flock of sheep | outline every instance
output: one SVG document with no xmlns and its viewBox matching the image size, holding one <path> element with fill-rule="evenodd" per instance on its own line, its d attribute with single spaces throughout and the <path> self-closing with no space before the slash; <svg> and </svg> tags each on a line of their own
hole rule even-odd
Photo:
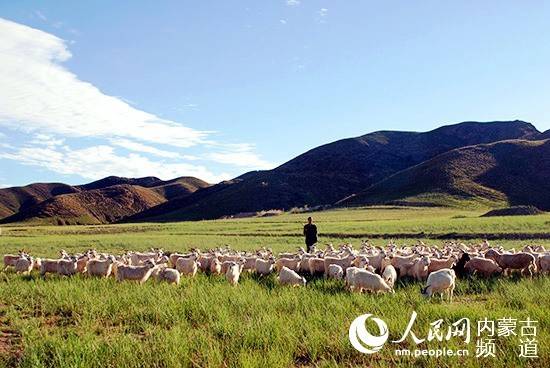
<svg viewBox="0 0 550 368">
<path fill-rule="evenodd" d="M 214 275 L 223 275 L 231 285 L 237 285 L 242 272 L 253 272 L 263 276 L 277 271 L 280 285 L 304 286 L 307 282 L 303 275 L 322 276 L 329 278 L 345 280 L 346 287 L 351 291 L 392 292 L 398 278 L 409 278 L 427 283 L 421 291 L 426 297 L 438 293 L 442 298 L 445 293 L 452 300 L 456 277 L 464 277 L 474 274 L 485 277 L 516 272 L 532 277 L 536 273 L 547 274 L 550 270 L 550 253 L 542 246 L 526 246 L 521 251 L 505 250 L 501 247 L 492 247 L 485 241 L 479 244 L 447 243 L 440 248 L 426 245 L 421 242 L 414 246 L 399 247 L 392 243 L 383 248 L 363 242 L 358 250 L 350 244 L 341 245 L 337 250 L 330 243 L 325 250 L 314 249 L 308 253 L 302 247 L 296 252 L 282 253 L 275 257 L 270 249 L 262 249 L 252 253 L 235 251 L 228 247 L 212 249 L 206 252 L 195 250 L 186 254 L 165 252 L 160 249 L 152 249 L 148 252 L 128 252 L 119 256 L 89 250 L 82 254 L 69 254 L 62 250 L 59 259 L 42 259 L 33 257 L 23 251 L 16 255 L 4 255 L 4 268 L 13 267 L 17 273 L 27 274 L 37 269 L 44 278 L 48 273 L 70 276 L 80 273 L 95 277 L 115 277 L 117 281 L 133 280 L 143 284 L 150 278 L 178 285 L 181 277 L 194 277 L 199 271 Z"/>
</svg>

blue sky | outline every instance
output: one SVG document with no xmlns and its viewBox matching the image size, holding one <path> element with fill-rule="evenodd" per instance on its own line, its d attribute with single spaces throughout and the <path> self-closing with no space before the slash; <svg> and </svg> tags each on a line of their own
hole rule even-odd
<svg viewBox="0 0 550 368">
<path fill-rule="evenodd" d="M 97 1 L 81 2 L 57 1 L 3 1 L 0 6 L 0 186 L 19 185 L 37 181 L 60 181 L 76 184 L 111 174 L 132 176 L 153 175 L 166 179 L 172 176 L 195 175 L 212 182 L 238 175 L 248 170 L 272 168 L 311 148 L 335 140 L 379 130 L 429 130 L 441 125 L 469 120 L 484 121 L 522 119 L 532 122 L 541 132 L 550 128 L 550 6 L 541 2 L 494 1 L 424 2 L 324 1 Z"/>
</svg>

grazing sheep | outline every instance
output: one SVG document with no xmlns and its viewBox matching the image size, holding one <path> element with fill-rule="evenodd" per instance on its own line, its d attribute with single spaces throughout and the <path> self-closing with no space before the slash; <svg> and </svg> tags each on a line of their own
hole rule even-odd
<svg viewBox="0 0 550 368">
<path fill-rule="evenodd" d="M 153 271 L 155 266 L 154 262 L 149 260 L 150 261 L 146 261 L 144 265 L 140 266 L 118 264 L 116 268 L 116 280 L 119 282 L 126 280 L 136 281 L 140 284 L 144 283 L 148 280 L 151 275 Z"/>
<path fill-rule="evenodd" d="M 210 254 L 206 255 L 202 255 L 198 256 L 197 260 L 199 269 L 202 271 L 206 273 L 210 268 L 210 266 L 213 261 L 213 260 L 218 258 L 217 255 L 213 254 Z"/>
<path fill-rule="evenodd" d="M 417 260 L 419 259 L 419 255 L 415 254 L 411 254 L 413 255 L 406 256 L 394 255 L 391 260 L 391 264 L 396 270 L 401 275 L 407 275 L 408 271 L 412 265 L 414 265 Z"/>
<path fill-rule="evenodd" d="M 489 277 L 493 275 L 502 273 L 502 269 L 496 262 L 491 259 L 479 257 L 473 257 L 465 264 L 464 269 L 469 272 L 473 274 L 477 274 L 481 275 L 485 277 Z"/>
<path fill-rule="evenodd" d="M 521 270 L 521 273 L 528 272 L 531 277 L 536 270 L 536 265 L 535 258 L 532 254 L 523 252 L 512 254 L 504 254 L 494 249 L 490 249 L 485 253 L 485 257 L 492 259 L 502 268 L 505 276 L 508 270 Z"/>
<path fill-rule="evenodd" d="M 547 254 L 542 254 L 538 257 L 538 261 L 539 271 L 540 272 L 544 274 L 550 273 L 550 253 L 545 253 Z"/>
<path fill-rule="evenodd" d="M 58 267 L 58 260 L 56 259 L 42 259 L 40 269 L 40 274 L 43 278 L 47 273 L 57 273 Z"/>
<path fill-rule="evenodd" d="M 359 268 L 364 268 L 370 264 L 369 258 L 366 256 L 357 256 L 352 263 L 351 266 Z"/>
<path fill-rule="evenodd" d="M 455 282 L 456 276 L 454 270 L 446 268 L 448 269 L 442 269 L 429 274 L 426 284 L 426 287 L 419 289 L 421 290 L 421 294 L 427 297 L 431 297 L 433 294 L 438 293 L 441 295 L 441 299 L 443 300 L 443 293 L 449 294 L 449 302 L 452 303 L 453 293 L 455 286 Z"/>
<path fill-rule="evenodd" d="M 307 260 L 309 271 L 311 275 L 322 274 L 324 274 L 325 270 L 325 263 L 323 258 L 315 257 L 307 259 Z"/>
<path fill-rule="evenodd" d="M 389 287 L 393 289 L 396 281 L 397 279 L 397 273 L 394 267 L 390 264 L 385 267 L 382 272 L 382 277 L 383 279 Z"/>
<path fill-rule="evenodd" d="M 4 270 L 5 270 L 9 267 L 15 267 L 15 265 L 18 259 L 20 259 L 22 256 L 27 255 L 22 251 L 20 251 L 18 255 L 14 255 L 10 254 L 4 255 L 3 260 L 4 266 Z"/>
<path fill-rule="evenodd" d="M 34 258 L 33 267 L 34 270 L 39 271 L 40 271 L 41 263 L 42 263 L 42 259 L 40 258 Z"/>
<path fill-rule="evenodd" d="M 229 265 L 227 270 L 225 274 L 226 278 L 230 285 L 235 286 L 238 284 L 241 272 L 242 272 L 242 264 L 238 264 L 237 262 L 231 261 L 230 262 L 231 264 Z"/>
<path fill-rule="evenodd" d="M 270 257 L 270 258 L 266 260 L 259 258 L 256 259 L 255 266 L 256 273 L 260 275 L 267 275 L 273 272 L 275 261 L 273 257 Z"/>
<path fill-rule="evenodd" d="M 409 275 L 415 279 L 419 281 L 421 281 L 425 280 L 428 276 L 428 268 L 431 262 L 429 257 L 427 256 L 423 256 L 423 257 L 416 261 L 412 267 L 409 271 Z"/>
<path fill-rule="evenodd" d="M 362 269 L 357 267 L 351 266 L 353 267 L 348 267 L 345 271 L 345 284 L 347 289 L 351 291 L 353 290 L 352 282 L 355 272 L 356 272 Z"/>
<path fill-rule="evenodd" d="M 169 257 L 170 263 L 173 266 L 171 267 L 175 267 L 176 265 L 177 260 L 180 258 L 188 258 L 194 255 L 193 253 L 189 254 L 173 253 L 171 253 Z"/>
<path fill-rule="evenodd" d="M 247 256 L 243 258 L 244 260 L 243 267 L 243 271 L 252 272 L 255 270 L 255 264 L 257 257 L 258 256 Z"/>
<path fill-rule="evenodd" d="M 87 268 L 87 264 L 90 259 L 93 259 L 87 255 L 83 255 L 77 259 L 77 272 L 80 273 L 86 273 Z"/>
<path fill-rule="evenodd" d="M 309 265 L 309 260 L 317 257 L 313 254 L 306 253 L 303 255 L 300 263 L 298 272 L 303 273 L 311 273 L 311 271 Z"/>
<path fill-rule="evenodd" d="M 305 278 L 300 276 L 294 271 L 288 268 L 283 266 L 277 278 L 278 282 L 282 285 L 301 286 L 305 286 L 306 282 Z"/>
<path fill-rule="evenodd" d="M 33 269 L 34 264 L 34 260 L 29 256 L 23 256 L 18 259 L 17 260 L 14 266 L 15 270 L 16 273 L 29 274 Z"/>
<path fill-rule="evenodd" d="M 297 257 L 293 258 L 280 258 L 276 260 L 275 265 L 275 269 L 279 272 L 284 267 L 286 267 L 296 272 L 299 270 L 301 259 L 300 257 Z"/>
<path fill-rule="evenodd" d="M 161 258 L 163 254 L 162 250 L 158 250 L 158 251 L 147 252 L 143 253 L 137 252 L 129 252 L 128 257 L 129 255 L 129 264 L 132 265 L 142 265 L 146 263 L 148 261 L 157 262 L 159 258 Z"/>
<path fill-rule="evenodd" d="M 171 284 L 179 285 L 180 281 L 180 274 L 178 270 L 171 268 L 170 268 L 163 266 L 157 266 L 158 268 L 158 272 L 156 272 L 155 277 L 158 282 L 162 282 L 163 281 L 168 283 Z"/>
<path fill-rule="evenodd" d="M 368 291 L 377 293 L 380 292 L 392 292 L 393 294 L 393 289 L 385 283 L 381 276 L 366 270 L 361 269 L 357 269 L 352 271 L 350 277 L 345 281 L 349 282 L 349 287 L 351 291 L 359 291 L 357 292 Z"/>
<path fill-rule="evenodd" d="M 103 259 L 92 259 L 88 261 L 86 267 L 86 271 L 89 276 L 104 277 L 106 278 L 110 276 L 113 270 L 113 265 L 116 260 L 114 256 L 108 256 L 107 259 L 101 260 Z"/>
<path fill-rule="evenodd" d="M 430 259 L 430 263 L 428 267 L 428 273 L 431 273 L 439 270 L 445 268 L 451 268 L 455 265 L 458 260 L 456 256 L 451 254 L 448 258 L 444 259 L 438 259 L 432 258 Z"/>
<path fill-rule="evenodd" d="M 57 272 L 59 275 L 66 276 L 71 276 L 77 273 L 78 271 L 78 260 L 76 257 L 72 256 L 70 258 L 66 259 L 59 259 L 57 263 Z"/>
<path fill-rule="evenodd" d="M 344 273 L 344 272 L 341 266 L 334 264 L 330 264 L 328 270 L 328 278 L 340 280 L 343 279 Z"/>
<path fill-rule="evenodd" d="M 228 272 L 227 271 L 232 264 L 233 263 L 238 263 L 235 261 L 223 261 L 221 264 L 221 274 L 225 274 L 224 275 Z"/>
<path fill-rule="evenodd" d="M 179 258 L 176 263 L 176 270 L 180 272 L 182 274 L 181 275 L 193 277 L 197 274 L 198 268 L 198 263 L 193 256 L 189 258 Z"/>
<path fill-rule="evenodd" d="M 221 274 L 222 264 L 218 258 L 216 256 L 210 263 L 210 268 L 209 270 L 212 275 L 219 275 Z"/>
<path fill-rule="evenodd" d="M 351 266 L 353 261 L 354 261 L 355 257 L 355 256 L 351 254 L 347 256 L 342 258 L 338 257 L 325 257 L 324 260 L 324 274 L 328 276 L 328 270 L 330 265 L 334 264 L 339 266 L 343 269 L 346 269 Z"/>
</svg>

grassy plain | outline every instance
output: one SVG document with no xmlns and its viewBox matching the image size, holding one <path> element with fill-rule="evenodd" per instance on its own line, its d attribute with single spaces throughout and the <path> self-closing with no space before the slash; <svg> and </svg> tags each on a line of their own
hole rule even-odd
<svg viewBox="0 0 550 368">
<path fill-rule="evenodd" d="M 458 283 L 453 304 L 441 303 L 438 299 L 426 300 L 419 295 L 419 283 L 400 282 L 394 295 L 356 295 L 344 291 L 342 282 L 312 278 L 305 288 L 291 289 L 277 285 L 274 276 L 262 278 L 245 274 L 237 288 L 230 287 L 224 279 L 200 274 L 194 279 L 184 279 L 179 287 L 149 282 L 142 286 L 126 283 L 118 284 L 112 280 L 93 280 L 80 276 L 71 278 L 18 276 L 8 271 L 0 274 L 0 330 L 4 339 L 0 339 L 0 366 L 43 367 L 195 367 L 378 366 L 442 367 L 447 366 L 480 367 L 522 366 L 547 367 L 550 361 L 550 278 L 520 279 L 462 280 Z M 92 248 L 112 252 L 153 247 L 183 251 L 192 247 L 207 248 L 228 244 L 237 249 L 255 249 L 265 245 L 277 252 L 294 249 L 302 244 L 300 230 L 306 214 L 286 214 L 275 217 L 178 223 L 51 227 L 43 226 L 2 226 L 0 240 L 1 253 L 9 253 L 23 248 L 38 256 L 55 256 L 61 247 L 71 252 Z M 393 234 L 398 244 L 411 244 L 420 239 L 430 244 L 441 244 L 443 240 L 434 238 L 454 233 L 460 236 L 490 234 L 503 236 L 491 242 L 518 249 L 526 244 L 550 245 L 550 239 L 514 240 L 509 234 L 549 234 L 550 215 L 482 218 L 477 217 L 485 210 L 462 210 L 443 208 L 410 208 L 378 207 L 369 209 L 338 210 L 312 213 L 321 231 L 320 243 L 352 242 L 358 246 L 360 239 L 372 238 L 373 243 L 383 245 Z M 354 350 L 348 340 L 348 329 L 352 320 L 361 314 L 373 313 L 387 322 L 391 340 L 399 340 L 413 310 L 419 314 L 413 329 L 420 337 L 426 337 L 429 323 L 441 318 L 445 325 L 467 316 L 472 321 L 472 342 L 463 345 L 457 337 L 449 341 L 422 343 L 419 348 L 468 348 L 469 357 L 397 357 L 394 348 L 416 348 L 410 339 L 399 345 L 389 343 L 376 355 L 364 355 Z M 477 325 L 476 321 L 485 317 L 492 319 L 510 317 L 524 320 L 528 317 L 538 321 L 538 359 L 519 358 L 519 336 L 496 337 L 496 358 L 475 358 Z"/>
</svg>

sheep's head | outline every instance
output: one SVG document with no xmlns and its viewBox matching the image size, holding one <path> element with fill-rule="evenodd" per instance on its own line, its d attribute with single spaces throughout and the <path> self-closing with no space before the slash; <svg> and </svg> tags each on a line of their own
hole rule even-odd
<svg viewBox="0 0 550 368">
<path fill-rule="evenodd" d="M 426 297 L 428 296 L 427 292 L 427 288 L 428 289 L 430 285 L 425 286 L 424 288 L 420 287 L 420 291 L 422 295 Z"/>
<path fill-rule="evenodd" d="M 499 253 L 494 249 L 489 249 L 485 254 L 485 258 L 491 259 L 495 261 L 496 261 L 497 257 L 498 259 Z"/>
</svg>

